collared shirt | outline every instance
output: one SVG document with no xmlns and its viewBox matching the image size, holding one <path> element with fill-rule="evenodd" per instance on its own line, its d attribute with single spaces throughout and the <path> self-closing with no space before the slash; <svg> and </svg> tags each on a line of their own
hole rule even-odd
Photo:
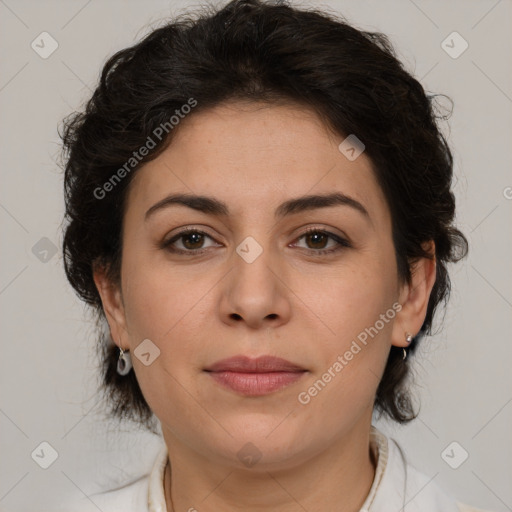
<svg viewBox="0 0 512 512">
<path fill-rule="evenodd" d="M 433 478 L 422 473 L 406 461 L 404 454 L 395 440 L 388 438 L 373 425 L 370 434 L 370 446 L 377 464 L 373 483 L 360 512 L 486 512 L 460 503 L 440 488 Z M 168 457 L 167 446 L 163 443 L 149 474 L 130 484 L 113 491 L 92 495 L 87 498 L 97 506 L 80 509 L 80 512 L 97 512 L 98 508 L 105 512 L 167 512 L 164 490 L 164 472 Z"/>
</svg>

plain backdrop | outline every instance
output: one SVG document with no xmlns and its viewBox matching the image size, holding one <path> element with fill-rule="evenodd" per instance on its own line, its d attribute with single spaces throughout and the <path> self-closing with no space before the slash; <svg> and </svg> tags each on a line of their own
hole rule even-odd
<svg viewBox="0 0 512 512">
<path fill-rule="evenodd" d="M 0 511 L 69 510 L 74 498 L 106 488 L 113 476 L 132 480 L 149 470 L 160 442 L 159 437 L 130 427 L 120 428 L 102 419 L 98 395 L 94 327 L 65 278 L 60 254 L 63 207 L 62 173 L 57 163 L 60 144 L 57 129 L 63 117 L 81 107 L 96 85 L 103 63 L 116 51 L 139 40 L 159 20 L 200 2 L 180 1 L 51 1 L 1 0 L 0 5 L 0 33 L 1 191 L 0 196 L 1 248 L 0 298 L 1 316 L 0 399 Z M 435 336 L 426 339 L 414 363 L 416 395 L 421 403 L 420 418 L 403 428 L 381 421 L 376 425 L 399 441 L 411 462 L 465 503 L 495 511 L 512 510 L 512 379 L 511 375 L 512 279 L 511 266 L 512 152 L 511 1 L 388 0 L 384 1 L 327 0 L 300 4 L 317 6 L 341 14 L 359 28 L 386 32 L 397 49 L 402 60 L 429 92 L 444 93 L 454 100 L 454 114 L 443 128 L 454 151 L 458 226 L 470 240 L 469 258 L 452 267 L 453 290 L 442 328 Z M 31 455 L 46 448 L 46 454 L 54 454 L 44 442 L 49 443 L 58 459 L 44 470 Z M 58 43 L 57 49 L 45 59 L 31 44 L 45 37 L 45 52 Z M 446 450 L 460 462 L 467 451 L 468 457 L 456 470 L 446 463 Z M 453 58 L 467 44 L 467 50 Z"/>
</svg>

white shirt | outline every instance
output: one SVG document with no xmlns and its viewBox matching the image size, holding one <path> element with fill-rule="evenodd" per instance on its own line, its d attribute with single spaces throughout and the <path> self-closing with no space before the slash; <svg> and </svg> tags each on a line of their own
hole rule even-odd
<svg viewBox="0 0 512 512">
<path fill-rule="evenodd" d="M 406 461 L 403 452 L 395 440 L 389 439 L 375 427 L 371 426 L 370 446 L 378 462 L 372 486 L 360 512 L 486 512 L 462 504 L 441 489 L 433 479 L 422 473 Z M 163 483 L 168 454 L 166 445 L 163 443 L 150 473 L 131 483 L 115 490 L 92 495 L 87 498 L 89 505 L 80 512 L 97 512 L 99 508 L 103 512 L 167 512 Z"/>
</svg>

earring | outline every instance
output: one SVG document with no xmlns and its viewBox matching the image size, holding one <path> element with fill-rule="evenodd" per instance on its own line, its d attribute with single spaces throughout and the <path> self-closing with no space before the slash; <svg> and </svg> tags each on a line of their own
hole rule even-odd
<svg viewBox="0 0 512 512">
<path fill-rule="evenodd" d="M 124 376 L 128 374 L 132 368 L 131 354 L 127 351 L 125 353 L 121 347 L 119 357 L 117 364 L 117 374 Z"/>
<path fill-rule="evenodd" d="M 406 342 L 409 344 L 412 342 L 413 337 L 411 333 L 406 332 L 405 335 Z M 407 356 L 407 353 L 405 348 L 403 348 L 403 360 L 405 360 Z"/>
</svg>

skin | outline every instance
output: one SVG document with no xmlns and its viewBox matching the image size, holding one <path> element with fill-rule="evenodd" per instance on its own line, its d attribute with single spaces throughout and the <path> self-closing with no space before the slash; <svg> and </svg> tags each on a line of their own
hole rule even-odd
<svg viewBox="0 0 512 512">
<path fill-rule="evenodd" d="M 143 339 L 151 339 L 161 353 L 149 367 L 132 355 L 134 370 L 144 396 L 160 422 L 172 467 L 172 482 L 168 464 L 164 484 L 168 510 L 233 511 L 359 511 L 376 475 L 369 447 L 371 419 L 375 395 L 391 346 L 406 347 L 405 333 L 417 334 L 423 322 L 435 277 L 435 261 L 422 259 L 416 264 L 411 285 L 401 285 L 397 275 L 389 209 L 365 152 L 351 162 L 337 148 L 344 137 L 329 132 L 315 113 L 298 106 L 231 102 L 194 114 L 182 121 L 171 145 L 154 160 L 139 168 L 130 186 L 124 220 L 121 288 L 108 281 L 101 267 L 93 272 L 114 341 L 122 348 L 133 352 Z M 270 353 L 308 369 L 299 382 L 262 397 L 245 397 L 219 386 L 203 369 L 218 360 L 240 354 L 255 357 Z M 362 331 L 375 323 L 396 302 L 403 308 L 306 406 L 299 403 L 297 397 L 321 377 Z M 339 205 L 302 212 L 277 220 L 273 212 L 283 201 L 308 194 L 321 194 L 338 191 L 357 199 L 368 211 L 369 219 L 351 207 Z M 169 194 L 177 192 L 212 196 L 227 203 L 231 214 L 220 218 L 182 206 L 172 206 L 144 219 L 146 210 Z M 174 254 L 160 245 L 186 227 L 198 228 L 209 235 L 198 241 L 187 237 L 176 240 L 173 247 L 184 250 L 207 249 L 203 255 Z M 301 235 L 311 226 L 348 239 L 352 246 L 325 256 L 313 252 L 338 246 L 331 237 L 324 241 Z M 264 251 L 250 264 L 236 253 L 236 248 L 248 235 L 254 238 Z M 247 442 L 252 442 L 263 456 L 253 467 L 246 467 L 236 455 Z"/>
</svg>

